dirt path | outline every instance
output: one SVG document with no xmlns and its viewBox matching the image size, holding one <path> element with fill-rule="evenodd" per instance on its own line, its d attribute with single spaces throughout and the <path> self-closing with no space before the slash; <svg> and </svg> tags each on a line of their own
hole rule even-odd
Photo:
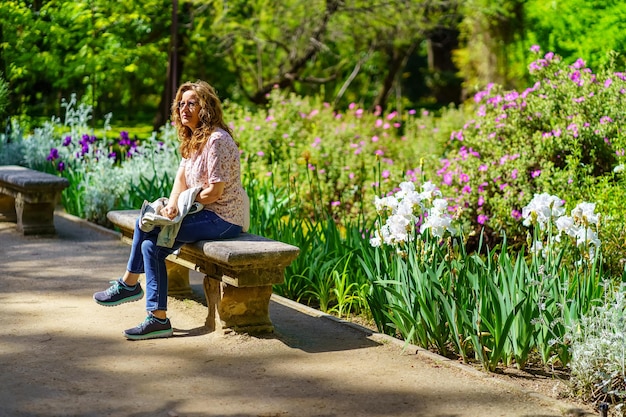
<svg viewBox="0 0 626 417">
<path fill-rule="evenodd" d="M 271 316 L 277 332 L 265 338 L 204 333 L 205 306 L 195 301 L 171 299 L 169 315 L 175 328 L 175 338 L 135 342 L 124 340 L 121 332 L 144 319 L 144 301 L 108 308 L 95 305 L 91 294 L 107 285 L 107 280 L 117 278 L 125 266 L 129 248 L 109 233 L 104 233 L 70 217 L 58 215 L 55 220 L 58 231 L 57 237 L 24 237 L 16 233 L 13 225 L 0 222 L 0 310 L 3 330 L 0 339 L 0 416 L 247 416 L 280 417 L 333 416 L 426 416 L 450 417 L 471 416 L 516 416 L 553 417 L 567 415 L 592 415 L 592 411 L 528 391 L 526 386 L 514 385 L 413 348 L 403 351 L 400 344 L 324 317 L 318 313 L 278 297 L 271 303 Z"/>
</svg>

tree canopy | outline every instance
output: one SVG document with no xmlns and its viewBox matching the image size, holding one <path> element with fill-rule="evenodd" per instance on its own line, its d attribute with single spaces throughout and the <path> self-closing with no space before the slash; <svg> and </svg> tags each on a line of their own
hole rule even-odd
<svg viewBox="0 0 626 417">
<path fill-rule="evenodd" d="M 10 115 L 46 116 L 60 113 L 61 99 L 74 93 L 93 106 L 97 114 L 113 112 L 119 120 L 151 122 L 157 127 L 166 122 L 173 92 L 182 81 L 204 79 L 214 85 L 222 98 L 255 106 L 265 104 L 268 92 L 276 86 L 304 95 L 319 95 L 340 109 L 354 101 L 367 108 L 401 108 L 405 106 L 444 106 L 461 101 L 470 93 L 492 81 L 516 88 L 527 80 L 528 50 L 533 43 L 573 61 L 580 57 L 591 63 L 606 60 L 608 50 L 624 51 L 626 5 L 619 1 L 575 0 L 464 0 L 186 0 L 153 0 L 117 2 L 102 0 L 5 0 L 0 5 L 0 70 L 10 87 Z"/>
</svg>

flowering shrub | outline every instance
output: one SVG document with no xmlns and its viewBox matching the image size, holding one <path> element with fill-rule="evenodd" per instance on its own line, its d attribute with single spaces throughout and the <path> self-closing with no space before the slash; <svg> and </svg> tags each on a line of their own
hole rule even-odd
<svg viewBox="0 0 626 417">
<path fill-rule="evenodd" d="M 521 209 L 534 194 L 544 192 L 567 196 L 566 205 L 574 205 L 577 201 L 589 199 L 593 194 L 593 187 L 600 177 L 612 174 L 612 170 L 623 158 L 625 147 L 624 130 L 626 105 L 626 75 L 609 67 L 594 74 L 581 59 L 568 66 L 557 56 L 551 53 L 540 56 L 538 47 L 532 47 L 539 58 L 530 64 L 530 71 L 535 83 L 524 91 L 504 91 L 498 86 L 491 84 L 474 96 L 474 117 L 450 135 L 449 146 L 452 150 L 443 161 L 437 173 L 443 193 L 456 196 L 450 200 L 450 210 L 462 207 L 465 227 L 475 231 L 485 228 L 488 238 L 497 239 L 501 230 L 506 230 L 508 237 L 515 238 L 520 245 L 524 235 L 521 222 Z"/>
<path fill-rule="evenodd" d="M 274 89 L 269 97 L 270 107 L 253 112 L 230 103 L 225 108 L 236 138 L 240 144 L 244 169 L 249 176 L 270 178 L 275 186 L 289 188 L 294 195 L 294 206 L 305 218 L 322 218 L 326 212 L 330 213 L 340 227 L 345 226 L 346 222 L 364 216 L 373 221 L 375 214 L 367 205 L 382 187 L 389 187 L 407 179 L 414 179 L 421 175 L 420 159 L 436 160 L 442 151 L 439 146 L 452 129 L 456 118 L 461 116 L 453 110 L 446 111 L 451 117 L 440 119 L 425 111 L 408 110 L 402 113 L 393 111 L 386 114 L 380 109 L 371 114 L 353 102 L 344 114 L 313 98 L 302 98 Z"/>
</svg>

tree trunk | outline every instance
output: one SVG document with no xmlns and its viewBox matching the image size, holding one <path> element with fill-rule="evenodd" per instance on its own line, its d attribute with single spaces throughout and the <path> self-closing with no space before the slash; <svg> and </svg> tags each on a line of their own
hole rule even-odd
<svg viewBox="0 0 626 417">
<path fill-rule="evenodd" d="M 404 50 L 397 49 L 390 45 L 386 48 L 387 56 L 387 66 L 388 70 L 383 81 L 379 94 L 374 101 L 370 110 L 374 110 L 378 107 L 382 109 L 385 109 L 389 95 L 393 87 L 398 74 L 404 67 L 408 58 L 416 47 L 416 41 L 410 45 L 408 49 Z"/>
<path fill-rule="evenodd" d="M 459 34 L 457 30 L 442 28 L 427 34 L 429 80 L 428 84 L 437 102 L 447 104 L 451 103 L 460 104 L 462 95 L 462 80 L 457 76 L 458 70 L 453 62 L 452 55 L 453 51 L 458 48 L 459 43 L 458 38 Z"/>
<path fill-rule="evenodd" d="M 153 121 L 153 129 L 156 131 L 169 120 L 171 113 L 171 106 L 176 94 L 182 71 L 182 62 L 181 57 L 183 54 L 182 47 L 183 43 L 178 28 L 179 17 L 178 12 L 178 0 L 172 0 L 172 21 L 170 41 L 168 52 L 168 62 L 165 86 L 161 94 L 161 98 L 157 113 Z"/>
</svg>

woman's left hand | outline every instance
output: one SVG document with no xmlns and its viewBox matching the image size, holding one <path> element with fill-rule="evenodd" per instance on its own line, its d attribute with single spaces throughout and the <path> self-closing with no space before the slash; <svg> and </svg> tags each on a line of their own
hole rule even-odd
<svg viewBox="0 0 626 417">
<path fill-rule="evenodd" d="M 178 210 L 177 206 L 168 204 L 162 211 L 163 215 L 169 218 L 169 219 L 173 219 L 178 214 Z"/>
</svg>

